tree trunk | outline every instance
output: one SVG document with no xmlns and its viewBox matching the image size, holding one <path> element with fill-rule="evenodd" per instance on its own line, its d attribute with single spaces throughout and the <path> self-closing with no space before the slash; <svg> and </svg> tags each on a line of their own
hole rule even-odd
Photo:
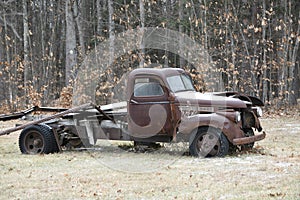
<svg viewBox="0 0 300 200">
<path fill-rule="evenodd" d="M 46 84 L 46 80 L 52 77 L 48 77 L 49 74 L 46 74 L 47 62 L 47 53 L 48 47 L 47 40 L 48 40 L 47 36 L 48 33 L 46 32 L 47 28 L 44 22 L 45 19 L 46 21 L 47 15 L 47 2 L 48 1 L 44 0 L 40 2 L 40 11 L 39 16 L 40 14 L 39 21 L 41 29 L 41 52 L 42 56 L 41 67 L 40 65 L 41 70 L 36 70 L 38 71 L 37 73 L 39 74 L 37 80 L 35 80 L 36 82 L 36 88 L 35 88 L 40 94 L 42 91 L 42 87 Z M 42 98 L 46 97 L 47 96 L 43 96 Z"/>
<path fill-rule="evenodd" d="M 267 65 L 266 56 L 267 52 L 266 43 L 266 27 L 267 23 L 266 16 L 266 4 L 265 0 L 263 0 L 262 21 L 262 53 L 263 57 L 262 70 L 263 74 L 262 81 L 262 96 L 263 102 L 267 102 L 268 100 L 267 96 L 268 94 L 268 86 L 267 69 Z"/>
<path fill-rule="evenodd" d="M 114 48 L 115 34 L 114 32 L 115 30 L 114 15 L 113 0 L 108 0 L 108 4 L 109 18 L 109 63 L 112 64 L 113 64 L 114 58 Z"/>
<path fill-rule="evenodd" d="M 178 5 L 179 9 L 178 7 L 179 21 L 179 33 L 183 35 L 184 32 L 182 23 L 183 23 L 183 0 L 178 0 Z M 181 36 L 179 42 L 180 55 L 182 55 L 183 55 L 183 39 Z M 185 64 L 184 59 L 180 56 L 179 59 L 179 64 L 180 68 L 183 68 Z"/>
<path fill-rule="evenodd" d="M 103 23 L 103 19 L 102 14 L 103 16 L 102 9 L 102 0 L 96 0 L 96 4 L 97 16 L 97 35 L 100 36 L 102 35 L 103 24 L 101 23 Z"/>
<path fill-rule="evenodd" d="M 296 63 L 297 55 L 299 47 L 300 33 L 300 11 L 299 13 L 298 22 L 298 26 L 296 34 L 296 39 L 294 47 L 292 52 L 291 65 L 289 71 L 289 79 L 290 81 L 288 91 L 289 97 L 288 102 L 289 100 L 289 105 L 293 105 L 298 103 L 297 102 L 295 92 L 296 92 L 295 90 L 297 87 L 295 84 L 296 84 L 296 79 L 297 79 L 296 75 L 298 75 L 294 72 L 296 72 L 296 67 L 295 69 Z M 298 89 L 299 89 L 299 85 L 298 85 Z"/>
<path fill-rule="evenodd" d="M 239 24 L 239 31 L 241 36 L 242 44 L 244 45 L 245 53 L 246 53 L 245 60 L 248 61 L 249 61 L 251 77 L 251 84 L 254 88 L 255 91 L 257 91 L 257 82 L 255 74 L 255 68 L 254 64 L 255 64 L 251 59 L 249 50 L 248 46 L 247 41 L 244 34 L 241 26 Z M 238 17 L 235 6 L 234 5 L 232 1 L 231 5 L 233 9 L 234 15 Z M 249 93 L 251 93 L 250 91 Z"/>
<path fill-rule="evenodd" d="M 207 23 L 207 5 L 206 0 L 204 0 L 204 19 L 203 23 L 204 39 L 204 46 L 207 51 L 208 49 L 208 38 Z"/>
<path fill-rule="evenodd" d="M 73 1 L 71 0 L 67 0 L 66 3 L 66 51 L 66 69 L 65 80 L 65 84 L 68 85 L 73 81 L 75 77 L 75 73 L 74 70 L 77 62 L 76 43 L 76 36 L 75 23 L 73 15 Z"/>
<path fill-rule="evenodd" d="M 29 27 L 28 23 L 27 4 L 27 0 L 23 0 L 22 2 L 23 8 L 23 40 L 24 56 L 24 60 L 23 64 L 24 68 L 24 90 L 25 94 L 24 95 L 26 99 L 25 100 L 25 104 L 29 103 L 28 102 L 28 90 L 29 72 L 30 68 L 29 57 Z"/>
<path fill-rule="evenodd" d="M 236 54 L 235 50 L 236 48 L 234 42 L 234 38 L 232 34 L 232 32 L 233 31 L 229 30 L 231 45 L 231 53 L 232 63 L 231 63 L 233 67 L 232 76 L 232 89 L 233 91 L 237 91 L 237 86 L 238 82 L 237 75 L 238 69 L 236 67 Z"/>
<path fill-rule="evenodd" d="M 140 17 L 140 24 L 141 34 L 144 34 L 145 20 L 145 15 L 144 4 L 144 0 L 139 0 Z M 141 68 L 143 68 L 145 63 L 144 59 L 145 51 L 145 47 L 144 40 L 142 39 L 140 44 L 139 59 L 140 59 L 139 66 Z"/>
<path fill-rule="evenodd" d="M 288 59 L 289 42 L 288 40 L 290 33 L 288 18 L 289 18 L 288 13 L 287 15 L 288 10 L 287 1 L 283 1 L 284 12 L 284 16 L 283 25 L 284 27 L 282 39 L 283 43 L 283 51 L 281 56 L 282 56 L 281 60 L 283 60 L 282 65 L 281 76 L 280 85 L 281 83 L 280 92 L 283 98 L 284 96 L 285 101 L 289 100 L 288 99 L 288 80 L 287 82 L 288 76 L 288 65 L 287 67 Z"/>
<path fill-rule="evenodd" d="M 163 6 L 163 13 L 165 20 L 163 23 L 163 28 L 167 28 L 168 14 L 168 12 L 167 1 L 163 1 L 165 2 L 162 2 Z M 168 64 L 169 58 L 169 54 L 167 50 L 167 45 L 168 45 L 166 41 L 165 43 L 165 49 L 163 57 L 164 61 L 164 67 L 168 67 L 170 65 Z M 165 38 L 169 38 L 168 31 L 166 31 L 166 33 Z M 167 42 L 167 39 L 166 40 Z"/>
<path fill-rule="evenodd" d="M 83 57 L 85 53 L 85 49 L 84 34 L 83 23 L 82 18 L 83 18 L 82 14 L 83 6 L 83 1 L 81 0 L 76 0 L 75 2 L 74 0 L 73 9 L 74 13 L 73 13 L 76 24 L 76 25 L 78 32 L 79 43 L 79 47 L 78 52 L 80 54 L 76 56 Z"/>
<path fill-rule="evenodd" d="M 4 39 L 5 37 L 4 43 L 6 55 L 6 64 L 9 65 L 11 64 L 10 54 L 8 41 L 7 38 L 9 37 L 7 27 L 6 17 L 7 16 L 3 15 L 4 29 Z M 11 79 L 11 75 L 10 70 L 5 69 L 5 72 L 7 72 L 7 80 L 8 96 L 8 103 L 10 107 L 11 110 L 12 108 L 13 99 L 13 95 L 12 82 L 9 80 Z"/>
</svg>

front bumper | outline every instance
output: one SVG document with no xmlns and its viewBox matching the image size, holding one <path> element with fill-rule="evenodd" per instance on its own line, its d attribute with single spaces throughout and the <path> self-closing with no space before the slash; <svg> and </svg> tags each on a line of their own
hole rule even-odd
<svg viewBox="0 0 300 200">
<path fill-rule="evenodd" d="M 253 143 L 257 141 L 263 140 L 265 138 L 266 134 L 264 131 L 262 134 L 260 134 L 248 137 L 238 138 L 233 139 L 233 145 L 239 145 Z"/>
</svg>

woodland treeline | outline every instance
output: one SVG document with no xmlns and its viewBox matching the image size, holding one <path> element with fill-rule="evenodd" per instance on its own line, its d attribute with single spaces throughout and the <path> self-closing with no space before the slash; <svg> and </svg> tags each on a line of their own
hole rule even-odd
<svg viewBox="0 0 300 200">
<path fill-rule="evenodd" d="M 205 48 L 211 57 L 211 62 L 216 68 L 225 90 L 233 90 L 256 96 L 262 99 L 267 105 L 278 106 L 295 104 L 300 95 L 299 87 L 300 83 L 299 71 L 300 59 L 299 41 L 300 37 L 300 2 L 296 0 L 168 0 L 159 1 L 153 0 L 64 0 L 1 0 L 0 5 L 0 100 L 1 106 L 13 110 L 25 107 L 29 104 L 52 105 L 55 100 L 66 94 L 76 76 L 78 69 L 86 54 L 92 51 L 94 47 L 109 39 L 112 53 L 115 46 L 114 39 L 117 34 L 128 30 L 147 27 L 157 27 L 170 29 L 187 35 Z M 194 66 L 173 53 L 161 50 L 142 48 L 140 50 L 128 52 L 121 57 L 113 61 L 115 65 L 107 72 L 103 72 L 99 85 L 99 98 L 107 97 L 108 88 L 101 88 L 110 75 L 116 83 L 127 70 L 154 63 L 160 63 L 167 67 L 180 67 L 189 70 L 195 75 Z"/>
</svg>

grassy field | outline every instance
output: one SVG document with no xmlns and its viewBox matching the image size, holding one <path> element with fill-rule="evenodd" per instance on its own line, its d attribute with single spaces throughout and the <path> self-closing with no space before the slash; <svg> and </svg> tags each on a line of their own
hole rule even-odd
<svg viewBox="0 0 300 200">
<path fill-rule="evenodd" d="M 295 117 L 285 117 L 273 119 L 262 119 L 262 123 L 267 133 L 266 139 L 257 143 L 253 151 L 228 156 L 224 158 L 214 158 L 210 159 L 194 158 L 186 155 L 187 145 L 168 145 L 155 152 L 136 153 L 120 149 L 117 143 L 104 142 L 99 148 L 89 151 L 67 151 L 57 154 L 32 156 L 21 154 L 18 148 L 18 133 L 0 137 L 0 191 L 0 199 L 141 199 L 280 199 L 300 199 L 300 116 Z M 14 122 L 4 123 L 0 122 L 0 130 L 12 126 Z"/>
</svg>

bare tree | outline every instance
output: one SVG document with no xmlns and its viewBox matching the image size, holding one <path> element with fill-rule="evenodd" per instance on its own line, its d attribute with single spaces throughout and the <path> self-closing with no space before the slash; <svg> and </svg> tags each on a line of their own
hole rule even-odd
<svg viewBox="0 0 300 200">
<path fill-rule="evenodd" d="M 29 58 L 29 27 L 28 23 L 27 4 L 27 0 L 23 0 L 22 2 L 23 8 L 23 33 L 24 57 L 23 63 L 24 67 L 24 89 L 26 100 L 25 104 L 26 103 L 28 103 L 28 90 L 29 72 L 30 67 Z"/>
<path fill-rule="evenodd" d="M 144 34 L 145 22 L 145 13 L 144 4 L 144 0 L 139 0 L 140 19 L 140 25 L 141 33 Z M 142 40 L 140 44 L 140 49 L 139 56 L 140 60 L 139 67 L 144 67 L 144 63 L 145 47 L 144 40 Z"/>
<path fill-rule="evenodd" d="M 183 2 L 182 0 L 178 0 L 178 6 L 179 22 L 179 32 L 180 34 L 184 34 L 183 29 L 183 24 L 182 26 L 183 20 Z M 185 64 L 184 61 L 184 60 L 181 56 L 179 59 L 179 64 L 180 68 L 183 68 Z M 182 50 L 183 48 L 183 40 L 181 36 L 180 38 L 179 45 L 180 51 L 184 51 Z"/>
<path fill-rule="evenodd" d="M 84 55 L 85 51 L 84 31 L 83 26 L 84 22 L 83 21 L 82 11 L 83 9 L 84 1 L 80 0 L 75 0 L 73 6 L 73 13 L 76 24 L 78 34 L 79 42 L 79 47 L 78 52 L 81 57 Z"/>
<path fill-rule="evenodd" d="M 98 36 L 102 35 L 103 27 L 103 8 L 102 6 L 103 0 L 96 0 L 96 4 L 97 16 L 97 35 L 100 35 Z"/>
<path fill-rule="evenodd" d="M 292 51 L 291 63 L 289 71 L 289 80 L 290 80 L 288 92 L 289 96 L 289 98 L 288 100 L 290 105 L 293 105 L 297 103 L 296 100 L 295 93 L 298 88 L 299 91 L 299 84 L 297 87 L 296 83 L 296 79 L 297 79 L 295 72 L 296 72 L 296 62 L 299 47 L 300 35 L 300 10 L 299 13 L 297 29 L 296 33 L 294 37 L 296 38 L 295 41 L 294 47 Z"/>
<path fill-rule="evenodd" d="M 114 60 L 114 49 L 115 33 L 115 28 L 114 17 L 113 19 L 114 14 L 113 1 L 111 0 L 107 0 L 108 2 L 108 7 L 109 17 L 108 15 L 109 21 L 109 63 L 112 64 Z"/>
<path fill-rule="evenodd" d="M 67 0 L 65 5 L 66 21 L 66 66 L 65 85 L 69 85 L 72 80 L 74 80 L 75 76 L 75 72 L 74 72 L 77 61 L 76 42 L 76 36 L 75 23 L 73 15 L 73 1 L 71 0 Z"/>
<path fill-rule="evenodd" d="M 267 100 L 268 88 L 267 70 L 267 60 L 266 37 L 266 27 L 267 23 L 266 12 L 266 4 L 265 0 L 263 0 L 262 3 L 262 17 L 261 21 L 262 29 L 262 57 L 263 55 L 262 61 L 262 70 L 263 74 L 262 81 L 262 98 L 265 103 L 268 99 Z"/>
</svg>

